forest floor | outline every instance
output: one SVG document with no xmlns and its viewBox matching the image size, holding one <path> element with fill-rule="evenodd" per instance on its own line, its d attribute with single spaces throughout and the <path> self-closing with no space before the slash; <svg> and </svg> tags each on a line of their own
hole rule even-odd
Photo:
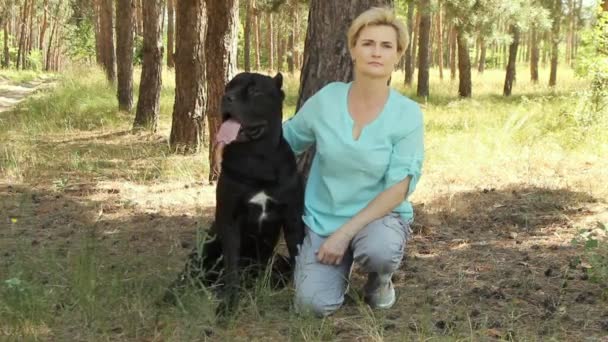
<svg viewBox="0 0 608 342">
<path fill-rule="evenodd" d="M 255 340 L 426 341 L 431 340 L 608 341 L 608 251 L 605 240 L 608 230 L 608 156 L 607 120 L 586 113 L 583 92 L 587 82 L 573 78 L 566 70 L 559 70 L 565 80 L 558 90 L 520 81 L 512 98 L 504 98 L 494 89 L 500 89 L 500 71 L 476 77 L 473 99 L 460 100 L 456 98 L 457 81 L 433 81 L 430 100 L 422 105 L 426 124 L 426 156 L 423 176 L 412 199 L 415 209 L 414 237 L 407 247 L 407 256 L 394 278 L 399 300 L 391 310 L 373 311 L 359 300 L 364 277 L 355 270 L 348 300 L 339 312 L 323 320 L 295 315 L 291 306 L 292 289 L 272 291 L 262 282 L 244 293 L 239 310 L 226 326 L 217 325 L 213 314 L 215 302 L 202 293 L 187 293 L 177 307 L 158 307 L 155 302 L 181 269 L 197 238 L 197 230 L 208 227 L 214 208 L 214 186 L 206 181 L 208 155 L 178 156 L 170 154 L 167 139 L 170 126 L 172 82 L 164 83 L 159 134 L 130 133 L 132 114 L 116 112 L 114 90 L 104 84 L 101 71 L 88 76 L 63 76 L 48 90 L 36 92 L 12 109 L 0 110 L 0 340 L 87 341 L 188 341 L 192 340 L 245 341 Z M 0 101 L 6 106 L 28 94 L 32 86 L 4 80 L 0 87 Z M 297 76 L 287 79 L 287 108 L 291 110 L 297 91 Z M 397 87 L 408 95 L 413 90 Z"/>
</svg>

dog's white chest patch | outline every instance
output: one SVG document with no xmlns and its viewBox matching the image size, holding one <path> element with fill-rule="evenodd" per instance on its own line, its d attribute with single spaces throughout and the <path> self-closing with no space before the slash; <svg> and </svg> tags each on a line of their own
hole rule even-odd
<svg viewBox="0 0 608 342">
<path fill-rule="evenodd" d="M 249 203 L 258 205 L 261 207 L 261 211 L 262 211 L 259 218 L 258 217 L 258 222 L 260 225 L 265 218 L 266 220 L 267 214 L 266 210 L 268 202 L 269 201 L 273 201 L 272 197 L 268 196 L 264 191 L 260 191 L 252 197 L 249 201 Z"/>
</svg>

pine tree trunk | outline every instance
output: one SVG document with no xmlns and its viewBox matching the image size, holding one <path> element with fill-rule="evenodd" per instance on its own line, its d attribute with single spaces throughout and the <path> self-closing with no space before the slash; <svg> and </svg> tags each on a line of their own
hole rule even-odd
<svg viewBox="0 0 608 342">
<path fill-rule="evenodd" d="M 457 40 L 457 32 L 456 28 L 453 24 L 450 31 L 450 77 L 453 81 L 456 77 L 456 62 Z"/>
<path fill-rule="evenodd" d="M 253 0 L 253 16 L 254 14 L 253 23 L 254 34 L 255 56 L 256 70 L 261 70 L 260 49 L 261 51 L 260 36 L 260 17 L 259 12 L 256 5 L 257 0 Z"/>
<path fill-rule="evenodd" d="M 294 36 L 293 27 L 289 34 L 288 41 L 288 46 L 287 59 L 288 73 L 293 74 L 295 69 L 294 66 L 294 55 L 295 50 L 294 43 Z"/>
<path fill-rule="evenodd" d="M 94 27 L 95 43 L 96 59 L 96 63 L 103 68 L 103 55 L 104 57 L 103 50 L 101 30 L 101 0 L 92 0 L 93 6 L 94 7 L 93 12 Z"/>
<path fill-rule="evenodd" d="M 471 66 L 469 54 L 468 45 L 464 33 L 460 28 L 456 28 L 457 34 L 458 58 L 459 84 L 459 96 L 464 97 L 472 97 L 471 71 Z"/>
<path fill-rule="evenodd" d="M 414 61 L 413 48 L 416 43 L 413 38 L 414 13 L 415 5 L 413 1 L 408 1 L 407 24 L 408 34 L 411 38 L 407 48 L 405 52 L 404 84 L 411 86 L 412 82 L 414 69 L 413 65 Z"/>
<path fill-rule="evenodd" d="M 484 38 L 480 38 L 480 54 L 478 64 L 478 72 L 482 74 L 485 70 L 486 58 L 486 51 L 487 51 L 486 47 L 486 43 Z"/>
<path fill-rule="evenodd" d="M 267 23 L 267 40 L 269 71 L 271 71 L 275 69 L 274 60 L 274 29 L 273 16 L 272 12 L 268 12 L 267 17 L 268 18 Z"/>
<path fill-rule="evenodd" d="M 176 47 L 175 62 L 176 86 L 170 138 L 170 146 L 173 151 L 183 153 L 190 153 L 200 151 L 203 135 L 205 128 L 204 116 L 206 105 L 206 77 L 204 49 L 204 38 L 206 34 L 206 23 L 207 19 L 204 0 L 196 0 L 188 1 L 178 0 L 176 8 Z"/>
<path fill-rule="evenodd" d="M 44 0 L 43 5 L 43 21 L 40 30 L 39 42 L 38 46 L 39 50 L 43 51 L 44 47 L 44 40 L 46 32 L 48 25 L 47 12 L 48 14 L 48 0 Z"/>
<path fill-rule="evenodd" d="M 438 4 L 437 23 L 437 63 L 439 68 L 439 72 L 440 80 L 443 80 L 444 77 L 443 72 L 443 38 L 442 34 L 443 30 L 443 20 L 442 16 L 443 12 L 441 2 L 440 0 Z"/>
<path fill-rule="evenodd" d="M 27 64 L 27 67 L 31 67 L 29 59 L 34 43 L 35 39 L 34 34 L 34 30 L 33 21 L 35 13 L 36 13 L 34 0 L 33 0 L 30 8 L 29 19 L 29 35 L 27 39 L 27 47 L 26 52 L 24 55 L 24 64 L 23 62 L 24 68 Z"/>
<path fill-rule="evenodd" d="M 207 117 L 210 142 L 209 147 L 209 163 L 211 170 L 215 169 L 213 154 L 215 147 L 215 137 L 221 123 L 221 101 L 226 83 L 236 75 L 237 69 L 237 60 L 236 56 L 238 41 L 238 34 L 239 12 L 238 0 L 206 0 L 208 23 L 205 44 L 205 61 L 215 61 L 215 63 L 207 63 L 206 71 L 207 93 L 207 104 L 205 116 Z M 210 173 L 210 181 L 215 179 L 214 174 Z"/>
<path fill-rule="evenodd" d="M 430 50 L 430 31 L 431 27 L 430 6 L 430 0 L 420 0 L 419 5 L 420 20 L 419 33 L 419 39 L 418 43 L 419 47 L 418 64 L 418 72 L 417 95 L 423 97 L 429 97 L 429 84 Z"/>
<path fill-rule="evenodd" d="M 513 39 L 509 47 L 509 54 L 503 93 L 504 96 L 511 96 L 513 84 L 516 79 L 516 68 L 517 56 L 518 48 L 520 40 L 520 28 L 516 25 L 512 25 L 510 30 L 512 35 Z"/>
<path fill-rule="evenodd" d="M 529 64 L 530 59 L 531 41 L 531 34 L 526 34 L 526 38 L 524 46 L 525 46 L 524 62 L 528 62 Z"/>
<path fill-rule="evenodd" d="M 283 67 L 285 55 L 286 47 L 285 39 L 281 37 L 280 38 L 280 34 L 278 34 L 277 41 L 278 45 L 277 54 L 277 72 L 281 72 L 283 71 Z"/>
<path fill-rule="evenodd" d="M 538 82 L 538 71 L 539 55 L 538 38 L 537 29 L 533 26 L 531 30 L 531 37 L 530 60 L 530 72 L 531 80 L 534 84 Z"/>
<path fill-rule="evenodd" d="M 20 35 L 18 46 L 16 66 L 16 69 L 20 69 L 22 62 L 22 57 L 24 53 L 26 28 L 27 13 L 28 5 L 28 0 L 25 0 L 21 14 L 21 19 L 19 37 Z"/>
<path fill-rule="evenodd" d="M 298 1 L 294 0 L 293 7 L 293 36 L 292 54 L 294 66 L 294 69 L 300 70 L 300 54 L 298 48 L 298 43 L 300 40 L 300 32 L 299 28 L 300 24 L 299 15 L 299 8 Z"/>
<path fill-rule="evenodd" d="M 174 68 L 175 64 L 174 62 L 175 42 L 175 1 L 179 0 L 167 0 L 167 14 L 168 18 L 167 33 L 167 47 L 166 51 L 167 57 L 167 66 L 170 68 Z"/>
<path fill-rule="evenodd" d="M 119 110 L 127 111 L 131 111 L 133 104 L 133 44 L 134 4 L 132 0 L 118 0 L 116 4 L 117 7 L 116 12 L 117 48 L 117 80 L 118 84 L 117 91 Z"/>
<path fill-rule="evenodd" d="M 417 66 L 418 56 L 417 52 L 418 48 L 418 42 L 419 38 L 418 37 L 419 33 L 420 21 L 420 14 L 418 10 L 416 10 L 414 25 L 413 29 L 412 42 L 412 59 L 413 72 Z"/>
<path fill-rule="evenodd" d="M 136 0 L 137 4 L 137 9 L 136 13 L 137 21 L 137 33 L 140 37 L 144 35 L 143 30 L 144 32 L 144 14 L 143 9 L 144 1 L 148 1 L 146 0 Z"/>
<path fill-rule="evenodd" d="M 116 70 L 115 53 L 113 33 L 114 28 L 113 25 L 113 8 L 114 0 L 101 0 L 100 17 L 100 31 L 102 39 L 103 64 L 106 74 L 107 79 L 112 83 L 116 83 Z"/>
<path fill-rule="evenodd" d="M 436 27 L 436 23 L 431 10 L 430 12 L 429 10 L 429 19 L 430 23 L 429 28 L 429 47 L 428 60 L 429 68 L 433 68 L 435 64 L 435 60 L 433 52 L 434 50 L 433 48 L 435 44 L 434 40 L 435 36 Z M 430 7 L 432 5 L 429 5 L 429 9 Z"/>
<path fill-rule="evenodd" d="M 559 52 L 559 43 L 560 39 L 559 35 L 560 31 L 561 7 L 561 0 L 554 0 L 553 20 L 551 40 L 552 44 L 551 49 L 551 62 L 550 71 L 549 86 L 555 86 L 557 77 L 557 71 Z"/>
<path fill-rule="evenodd" d="M 372 6 L 383 6 L 392 5 L 392 0 L 335 0 L 331 1 L 323 0 L 311 0 L 310 3 L 308 28 L 305 43 L 302 71 L 300 81 L 300 90 L 297 105 L 298 110 L 307 99 L 328 83 L 334 81 L 352 81 L 353 72 L 352 65 L 345 33 L 355 17 Z M 314 147 L 298 158 L 299 169 L 306 179 L 314 153 Z"/>
<path fill-rule="evenodd" d="M 247 0 L 246 9 L 245 21 L 244 34 L 244 49 L 243 53 L 244 65 L 244 72 L 251 72 L 251 41 L 252 19 L 252 6 L 253 8 L 252 0 Z"/>
<path fill-rule="evenodd" d="M 143 10 L 144 24 L 143 60 L 138 102 L 133 128 L 136 130 L 144 129 L 153 132 L 157 131 L 160 107 L 160 96 L 162 80 L 162 66 L 163 54 L 161 24 L 162 18 L 163 0 L 147 0 Z"/>
<path fill-rule="evenodd" d="M 568 0 L 568 12 L 569 10 L 568 19 L 568 30 L 566 38 L 567 39 L 566 52 L 565 56 L 566 58 L 566 62 L 570 67 L 572 64 L 572 54 L 574 42 L 574 20 L 575 8 L 573 0 Z"/>
<path fill-rule="evenodd" d="M 47 52 L 46 55 L 47 55 L 45 67 L 45 71 L 50 71 L 52 67 L 52 63 L 53 59 L 52 52 L 53 44 L 57 27 L 57 20 L 53 20 L 52 23 L 51 32 L 47 48 Z"/>
<path fill-rule="evenodd" d="M 4 23 L 4 34 L 3 41 L 4 39 L 3 56 L 3 65 L 6 69 L 10 67 L 10 59 L 9 46 L 8 37 L 10 33 L 8 20 L 7 19 Z"/>
</svg>

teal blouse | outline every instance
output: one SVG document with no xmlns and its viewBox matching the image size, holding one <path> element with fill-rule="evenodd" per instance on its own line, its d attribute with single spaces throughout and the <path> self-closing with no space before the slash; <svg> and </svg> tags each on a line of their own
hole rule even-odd
<svg viewBox="0 0 608 342">
<path fill-rule="evenodd" d="M 419 180 L 424 156 L 423 127 L 423 115 L 417 103 L 391 89 L 388 99 L 378 117 L 363 128 L 358 139 L 354 139 L 352 135 L 354 123 L 348 111 L 348 93 L 352 83 L 333 82 L 327 85 L 306 101 L 297 114 L 283 124 L 284 137 L 297 155 L 303 153 L 311 144 L 316 144 L 316 153 L 313 159 L 305 191 L 305 212 L 303 218 L 305 224 L 316 233 L 322 236 L 330 235 L 364 208 L 380 193 L 411 175 L 408 196 L 413 192 Z M 407 221 L 412 221 L 414 215 L 411 203 L 406 198 L 394 209 Z"/>
</svg>

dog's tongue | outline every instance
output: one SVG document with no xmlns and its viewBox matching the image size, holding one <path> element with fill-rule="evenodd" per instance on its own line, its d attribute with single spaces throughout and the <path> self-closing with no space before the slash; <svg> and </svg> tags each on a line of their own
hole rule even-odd
<svg viewBox="0 0 608 342">
<path fill-rule="evenodd" d="M 228 144 L 235 140 L 239 131 L 241 125 L 238 121 L 231 119 L 224 121 L 220 127 L 216 137 L 216 142 L 222 142 Z"/>
</svg>

